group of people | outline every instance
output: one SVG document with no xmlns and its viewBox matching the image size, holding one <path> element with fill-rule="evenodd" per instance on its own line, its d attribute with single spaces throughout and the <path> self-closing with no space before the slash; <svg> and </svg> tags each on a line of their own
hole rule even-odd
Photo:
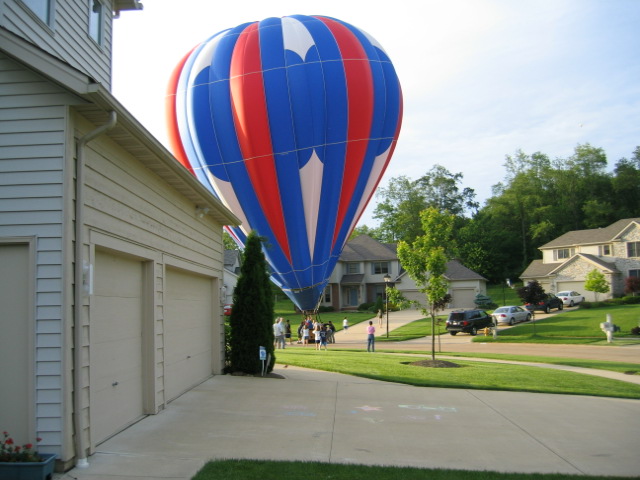
<svg viewBox="0 0 640 480">
<path fill-rule="evenodd" d="M 298 328 L 298 344 L 305 346 L 312 342 L 316 344 L 316 350 L 327 349 L 327 344 L 331 343 L 335 343 L 335 339 L 334 334 L 336 329 L 332 322 L 322 323 L 318 319 L 314 319 L 310 316 L 308 316 L 303 320 L 302 320 Z"/>
<path fill-rule="evenodd" d="M 316 350 L 327 349 L 328 343 L 335 343 L 335 338 L 334 334 L 336 329 L 331 321 L 324 323 L 308 315 L 300 324 L 297 330 L 298 335 L 298 339 L 297 343 L 305 346 L 311 343 L 315 344 Z M 292 331 L 290 322 L 282 317 L 277 317 L 273 325 L 274 341 L 274 347 L 280 349 L 284 349 L 287 342 L 292 346 Z M 375 351 L 375 328 L 370 320 L 367 329 L 367 351 L 371 352 Z M 346 333 L 349 327 L 348 319 L 344 316 L 343 323 L 343 329 Z"/>
</svg>

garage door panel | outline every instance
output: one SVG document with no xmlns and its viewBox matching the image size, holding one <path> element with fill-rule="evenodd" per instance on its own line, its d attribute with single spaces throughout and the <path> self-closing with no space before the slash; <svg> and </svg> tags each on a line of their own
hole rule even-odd
<svg viewBox="0 0 640 480">
<path fill-rule="evenodd" d="M 167 281 L 165 304 L 164 336 L 165 344 L 165 393 L 167 400 L 173 399 L 210 376 L 212 372 L 213 340 L 212 278 L 174 269 L 167 269 L 166 277 Z"/>
<path fill-rule="evenodd" d="M 143 266 L 141 261 L 107 252 L 96 251 L 94 281 L 94 294 L 91 300 L 90 318 L 91 332 L 91 363 L 90 378 L 91 394 L 90 398 L 92 439 L 96 444 L 125 428 L 143 415 L 142 332 L 143 298 Z"/>
<path fill-rule="evenodd" d="M 474 302 L 475 296 L 475 289 L 453 289 L 451 295 L 452 293 L 452 303 L 451 301 L 452 308 L 474 308 L 475 304 Z"/>
</svg>

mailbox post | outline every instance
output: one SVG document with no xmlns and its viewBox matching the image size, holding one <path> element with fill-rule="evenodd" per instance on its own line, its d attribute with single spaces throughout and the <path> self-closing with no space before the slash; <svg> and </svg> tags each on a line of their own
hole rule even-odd
<svg viewBox="0 0 640 480">
<path fill-rule="evenodd" d="M 606 322 L 604 322 L 600 323 L 600 327 L 602 331 L 606 334 L 607 340 L 608 343 L 612 343 L 613 339 L 613 334 L 616 328 L 616 327 L 611 320 L 611 315 L 607 314 L 607 318 Z"/>
</svg>

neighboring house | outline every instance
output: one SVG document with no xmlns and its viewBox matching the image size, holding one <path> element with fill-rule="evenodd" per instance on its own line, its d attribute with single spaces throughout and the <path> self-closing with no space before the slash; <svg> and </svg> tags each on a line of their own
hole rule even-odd
<svg viewBox="0 0 640 480">
<path fill-rule="evenodd" d="M 394 285 L 406 298 L 424 303 L 424 295 L 419 292 L 414 282 L 402 268 L 397 256 L 395 244 L 384 244 L 366 235 L 360 235 L 347 243 L 332 275 L 322 300 L 321 306 L 332 306 L 335 310 L 356 308 L 363 303 L 373 303 L 379 298 L 384 298 L 386 284 L 384 278 L 387 274 L 391 279 L 390 284 Z M 465 267 L 457 259 L 447 262 L 446 277 L 449 283 L 449 292 L 452 296 L 451 308 L 473 308 L 475 296 L 479 293 L 485 294 L 487 280 L 480 275 Z"/>
<path fill-rule="evenodd" d="M 605 228 L 571 231 L 540 247 L 543 256 L 542 260 L 534 260 L 520 276 L 525 283 L 536 279 L 546 291 L 553 293 L 566 290 L 574 290 L 581 293 L 588 300 L 592 301 L 596 299 L 594 292 L 586 291 L 584 285 L 588 273 L 595 269 L 603 273 L 612 290 L 606 294 L 598 294 L 598 300 L 623 296 L 626 277 L 640 277 L 640 218 L 621 219 Z"/>
<path fill-rule="evenodd" d="M 7 430 L 18 443 L 38 443 L 39 452 L 58 454 L 58 471 L 84 462 L 100 443 L 148 414 L 159 413 L 167 403 L 214 374 L 223 372 L 224 338 L 220 295 L 223 273 L 222 225 L 237 224 L 238 219 L 192 176 L 110 93 L 112 20 L 123 10 L 141 8 L 135 0 L 0 0 L 0 430 Z"/>
<path fill-rule="evenodd" d="M 223 304 L 231 304 L 233 301 L 233 295 L 240 272 L 241 262 L 241 252 L 238 250 L 225 249 L 224 254 L 224 261 L 223 282 L 221 296 L 221 300 Z"/>
</svg>

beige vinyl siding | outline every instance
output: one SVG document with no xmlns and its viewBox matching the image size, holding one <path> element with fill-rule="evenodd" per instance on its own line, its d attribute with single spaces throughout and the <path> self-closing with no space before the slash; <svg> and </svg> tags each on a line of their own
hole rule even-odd
<svg viewBox="0 0 640 480">
<path fill-rule="evenodd" d="M 48 26 L 29 13 L 29 9 L 17 0 L 0 0 L 2 16 L 0 20 L 0 25 L 35 44 L 55 56 L 62 59 L 80 71 L 84 72 L 104 85 L 107 89 L 111 89 L 111 64 L 112 34 L 111 1 L 104 0 L 105 14 L 105 21 L 103 33 L 103 45 L 99 46 L 88 36 L 88 22 L 89 4 L 88 0 L 56 0 L 52 24 Z"/>
<path fill-rule="evenodd" d="M 63 261 L 64 230 L 62 226 L 64 202 L 63 198 L 66 187 L 64 172 L 67 112 L 65 104 L 72 98 L 56 86 L 49 83 L 4 55 L 0 55 L 0 238 L 15 237 L 28 237 L 34 239 L 35 270 L 31 273 L 35 289 L 31 307 L 34 338 L 35 390 L 35 417 L 32 421 L 38 436 L 42 438 L 39 449 L 44 453 L 61 451 L 63 441 L 61 434 L 63 385 L 64 341 L 62 334 L 62 321 L 65 302 L 62 295 L 64 282 Z"/>
<path fill-rule="evenodd" d="M 149 262 L 154 279 L 149 290 L 145 292 L 152 318 L 149 328 L 156 334 L 145 348 L 149 371 L 145 371 L 145 413 L 154 413 L 163 408 L 167 401 L 181 389 L 177 387 L 171 392 L 165 392 L 168 371 L 165 367 L 167 326 L 165 322 L 165 309 L 168 299 L 166 266 L 210 278 L 211 285 L 209 301 L 214 305 L 219 305 L 219 289 L 223 266 L 222 226 L 209 216 L 200 219 L 195 216 L 195 206 L 110 139 L 106 134 L 89 143 L 86 152 L 85 191 L 85 226 L 84 241 L 90 250 L 103 247 L 133 255 Z M 213 369 L 199 378 L 222 371 L 223 332 L 219 307 L 210 313 L 213 320 L 210 352 Z M 78 137 L 95 128 L 78 114 L 73 114 L 73 120 Z M 90 434 L 92 445 L 99 439 Z M 85 321 L 88 326 L 93 322 Z"/>
</svg>

